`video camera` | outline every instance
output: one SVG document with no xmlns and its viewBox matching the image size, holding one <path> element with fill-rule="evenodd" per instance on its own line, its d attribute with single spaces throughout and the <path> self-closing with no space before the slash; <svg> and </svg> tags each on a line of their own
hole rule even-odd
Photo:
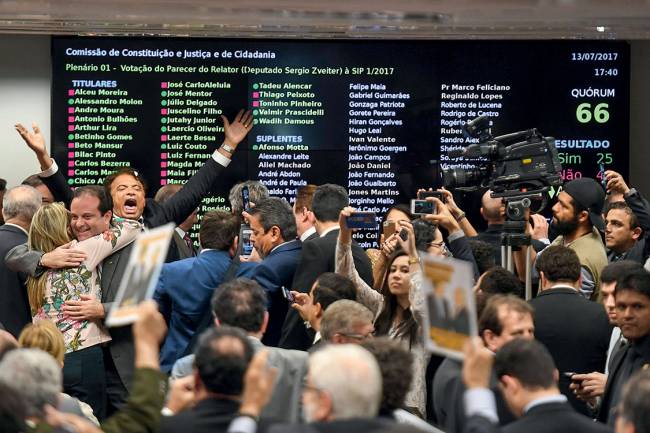
<svg viewBox="0 0 650 433">
<path fill-rule="evenodd" d="M 471 144 L 464 148 L 449 152 L 451 158 L 462 157 L 472 159 L 476 167 L 469 169 L 460 168 L 446 169 L 442 171 L 444 186 L 448 189 L 454 188 L 470 191 L 488 187 L 492 192 L 491 196 L 505 198 L 514 201 L 533 198 L 541 198 L 539 210 L 544 208 L 548 200 L 547 192 L 550 187 L 558 187 L 562 185 L 561 172 L 562 168 L 554 142 L 554 138 L 544 136 L 534 129 L 493 137 L 490 131 L 490 121 L 487 117 L 481 116 L 463 125 L 464 135 L 477 139 L 478 143 Z"/>
</svg>

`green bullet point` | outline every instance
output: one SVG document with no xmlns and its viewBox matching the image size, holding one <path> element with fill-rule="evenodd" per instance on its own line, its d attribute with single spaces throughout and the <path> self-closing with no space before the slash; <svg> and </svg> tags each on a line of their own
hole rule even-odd
<svg viewBox="0 0 650 433">
<path fill-rule="evenodd" d="M 254 124 L 258 124 L 258 120 L 256 119 L 254 119 Z"/>
<path fill-rule="evenodd" d="M 167 130 L 166 126 L 162 126 L 161 129 L 162 132 L 166 132 Z"/>
<path fill-rule="evenodd" d="M 167 95 L 167 91 L 161 91 L 161 96 L 166 97 Z"/>
<path fill-rule="evenodd" d="M 166 117 L 162 117 L 161 119 L 161 123 L 167 123 L 167 119 Z"/>
<path fill-rule="evenodd" d="M 68 104 L 74 104 L 74 98 L 69 98 L 68 100 Z"/>
<path fill-rule="evenodd" d="M 161 144 L 161 149 L 166 149 L 167 148 L 166 144 Z"/>
<path fill-rule="evenodd" d="M 67 182 L 68 184 L 72 185 L 73 183 L 73 179 L 68 179 Z"/>
<path fill-rule="evenodd" d="M 162 100 L 161 103 L 162 106 L 166 106 L 167 105 L 167 101 L 166 100 Z"/>
<path fill-rule="evenodd" d="M 256 83 L 254 84 L 253 85 L 253 89 L 258 89 L 259 87 L 260 86 Z"/>
<path fill-rule="evenodd" d="M 258 110 L 253 110 L 253 115 L 257 116 L 259 114 Z"/>
<path fill-rule="evenodd" d="M 69 134 L 68 137 L 69 141 L 70 140 L 74 139 L 74 134 Z"/>
<path fill-rule="evenodd" d="M 257 145 L 253 145 L 252 148 L 253 150 L 257 150 L 258 148 L 258 146 Z"/>
</svg>

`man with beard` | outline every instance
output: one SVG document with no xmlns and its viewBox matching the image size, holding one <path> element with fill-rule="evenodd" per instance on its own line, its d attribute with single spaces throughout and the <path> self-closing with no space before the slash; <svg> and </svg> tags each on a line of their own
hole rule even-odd
<svg viewBox="0 0 650 433">
<path fill-rule="evenodd" d="M 581 294 L 587 298 L 594 300 L 598 299 L 599 291 L 600 272 L 607 264 L 607 257 L 600 233 L 604 230 L 605 224 L 601 214 L 605 198 L 605 193 L 601 186 L 592 178 L 580 178 L 566 183 L 558 196 L 556 204 L 552 207 L 553 219 L 552 223 L 555 231 L 558 235 L 551 245 L 563 245 L 575 251 L 581 263 Z M 525 266 L 525 250 L 515 253 L 518 275 L 523 279 Z M 532 261 L 536 260 L 535 252 L 531 251 Z"/>
</svg>

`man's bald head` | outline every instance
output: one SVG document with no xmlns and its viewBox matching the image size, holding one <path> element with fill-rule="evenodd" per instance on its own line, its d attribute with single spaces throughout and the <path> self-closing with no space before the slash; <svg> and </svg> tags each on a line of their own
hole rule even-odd
<svg viewBox="0 0 650 433">
<path fill-rule="evenodd" d="M 492 191 L 488 190 L 483 194 L 481 202 L 482 204 L 480 212 L 485 220 L 490 224 L 502 224 L 504 221 L 504 210 L 503 203 L 501 198 L 492 198 L 491 195 Z"/>
<path fill-rule="evenodd" d="M 33 187 L 26 185 L 20 185 L 7 191 L 3 197 L 2 212 L 5 222 L 8 222 L 19 225 L 27 230 L 36 211 L 40 208 L 42 197 L 40 192 Z"/>
</svg>

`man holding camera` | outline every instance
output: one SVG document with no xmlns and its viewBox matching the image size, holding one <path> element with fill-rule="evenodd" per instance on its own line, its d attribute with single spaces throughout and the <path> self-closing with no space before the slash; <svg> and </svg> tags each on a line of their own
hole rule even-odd
<svg viewBox="0 0 650 433">
<path fill-rule="evenodd" d="M 550 245 L 563 245 L 575 251 L 581 263 L 581 281 L 580 292 L 584 297 L 594 300 L 598 299 L 599 293 L 600 272 L 607 264 L 606 252 L 599 231 L 605 230 L 605 224 L 601 214 L 606 194 L 600 184 L 591 178 L 579 178 L 564 184 L 563 190 L 559 193 L 556 204 L 552 207 L 553 219 L 553 226 L 559 235 Z M 524 278 L 525 268 L 525 250 L 515 252 L 515 260 L 520 278 Z M 532 250 L 531 255 L 533 264 L 536 258 L 536 253 Z"/>
</svg>

